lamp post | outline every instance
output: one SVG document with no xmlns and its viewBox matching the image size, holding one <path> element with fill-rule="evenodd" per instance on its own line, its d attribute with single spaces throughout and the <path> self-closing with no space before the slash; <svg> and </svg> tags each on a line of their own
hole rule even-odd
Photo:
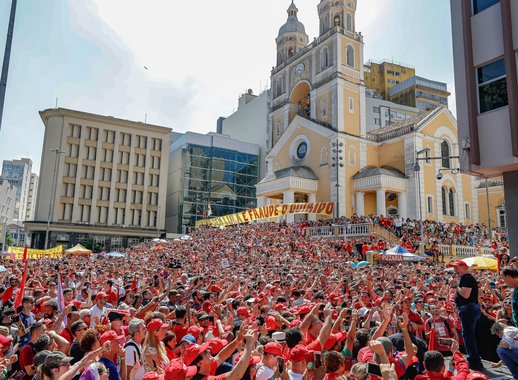
<svg viewBox="0 0 518 380">
<path fill-rule="evenodd" d="M 54 197 L 56 189 L 57 170 L 58 164 L 59 155 L 66 153 L 58 148 L 50 149 L 50 151 L 55 153 L 54 167 L 51 188 L 50 199 L 49 203 L 47 223 L 45 239 L 45 249 L 48 249 L 50 224 L 51 216 L 53 219 L 54 209 Z"/>
<path fill-rule="evenodd" d="M 160 210 L 161 206 L 159 205 L 157 205 L 157 209 L 156 222 L 157 232 L 158 234 L 158 238 L 160 238 L 160 227 L 159 223 L 160 219 Z"/>
<path fill-rule="evenodd" d="M 490 243 L 491 245 L 492 235 L 492 229 L 490 211 L 490 203 L 489 199 L 488 182 L 488 177 L 485 177 L 485 183 L 486 199 L 487 217 L 488 221 L 489 237 Z"/>
<path fill-rule="evenodd" d="M 336 216 L 337 220 L 340 216 L 339 211 L 339 186 L 340 188 L 339 181 L 339 168 L 344 166 L 343 160 L 344 159 L 342 155 L 343 151 L 342 149 L 343 143 L 338 141 L 332 143 L 332 162 L 331 166 L 336 168 L 336 206 Z"/>
</svg>

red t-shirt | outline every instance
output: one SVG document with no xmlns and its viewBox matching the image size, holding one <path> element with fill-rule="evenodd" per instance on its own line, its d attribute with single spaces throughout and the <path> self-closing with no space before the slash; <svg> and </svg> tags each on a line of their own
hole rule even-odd
<svg viewBox="0 0 518 380">
<path fill-rule="evenodd" d="M 24 371 L 25 371 L 25 367 L 31 365 L 31 367 L 34 363 L 34 355 L 33 348 L 31 344 L 26 344 L 20 351 L 19 356 L 19 360 L 20 368 Z M 29 375 L 25 375 L 22 380 L 28 380 L 32 378 L 33 377 Z"/>
</svg>

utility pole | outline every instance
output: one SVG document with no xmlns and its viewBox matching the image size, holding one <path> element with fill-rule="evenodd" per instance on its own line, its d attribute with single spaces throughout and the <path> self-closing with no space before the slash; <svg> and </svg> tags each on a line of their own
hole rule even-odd
<svg viewBox="0 0 518 380">
<path fill-rule="evenodd" d="M 17 0 L 12 0 L 11 9 L 8 28 L 7 34 L 7 38 L 5 47 L 3 63 L 1 75 L 0 80 L 0 131 L 1 129 L 2 121 L 4 105 L 8 73 L 11 51 L 13 36 L 15 17 L 16 12 Z"/>
</svg>

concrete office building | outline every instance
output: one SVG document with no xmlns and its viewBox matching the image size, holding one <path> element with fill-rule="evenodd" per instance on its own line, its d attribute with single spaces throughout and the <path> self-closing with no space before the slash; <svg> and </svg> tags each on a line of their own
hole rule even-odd
<svg viewBox="0 0 518 380">
<path fill-rule="evenodd" d="M 366 101 L 366 118 L 367 132 L 386 127 L 393 122 L 404 120 L 416 116 L 420 111 L 416 108 L 402 105 L 388 101 L 374 95 L 374 89 L 368 89 L 366 92 L 365 103 Z"/>
<path fill-rule="evenodd" d="M 49 246 L 59 245 L 70 246 L 78 243 L 85 244 L 99 250 L 116 249 L 142 240 L 155 238 L 164 232 L 166 183 L 170 137 L 170 128 L 61 108 L 39 112 L 45 127 L 35 219 L 26 223 L 26 228 L 32 236 L 32 245 L 37 248 L 44 248 L 47 223 L 50 219 L 50 231 Z"/>
<path fill-rule="evenodd" d="M 448 106 L 448 97 L 450 94 L 447 90 L 447 84 L 442 82 L 434 81 L 418 76 L 414 76 L 394 86 L 389 91 L 389 99 L 393 102 L 416 108 L 423 111 L 435 109 L 442 106 Z"/>
<path fill-rule="evenodd" d="M 258 182 L 258 162 L 260 149 L 258 145 L 240 141 L 225 135 L 215 133 L 201 134 L 189 132 L 182 135 L 175 134 L 170 148 L 169 167 L 167 182 L 166 228 L 169 233 L 188 233 L 194 226 L 196 221 L 208 217 L 214 217 L 226 215 L 256 207 L 256 195 L 255 186 Z"/>
<path fill-rule="evenodd" d="M 516 58 L 518 47 L 518 2 L 509 0 L 451 0 L 452 30 L 453 42 L 459 142 L 462 156 L 460 160 L 461 168 L 476 175 L 487 176 L 503 176 L 505 199 L 505 211 L 510 240 L 511 255 L 518 256 L 518 88 Z"/>
<path fill-rule="evenodd" d="M 29 197 L 32 167 L 32 160 L 28 158 L 21 158 L 23 159 L 7 160 L 3 161 L 1 177 L 9 182 L 13 186 L 16 188 L 16 196 L 14 214 L 14 220 L 21 221 L 26 220 L 27 206 Z"/>
<path fill-rule="evenodd" d="M 12 223 L 14 218 L 15 205 L 16 193 L 16 188 L 12 185 L 6 180 L 0 177 L 0 225 L 7 225 Z"/>
<path fill-rule="evenodd" d="M 259 154 L 259 180 L 265 177 L 265 160 L 267 149 L 267 134 L 268 116 L 271 91 L 267 90 L 257 96 L 252 94 L 251 89 L 239 98 L 238 110 L 226 118 L 222 119 L 222 124 L 221 133 L 235 139 L 246 142 L 258 145 L 260 149 Z"/>
<path fill-rule="evenodd" d="M 27 203 L 26 216 L 25 220 L 33 220 L 34 218 L 36 207 L 36 200 L 38 188 L 38 181 L 39 179 L 37 174 L 33 173 L 32 172 L 30 180 L 28 198 Z"/>
</svg>

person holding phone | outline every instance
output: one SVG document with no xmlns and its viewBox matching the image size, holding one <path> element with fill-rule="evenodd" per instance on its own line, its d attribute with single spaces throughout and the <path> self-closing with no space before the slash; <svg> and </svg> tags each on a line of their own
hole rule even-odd
<svg viewBox="0 0 518 380">
<path fill-rule="evenodd" d="M 452 340 L 450 350 L 453 354 L 453 362 L 457 375 L 453 377 L 453 373 L 445 368 L 445 363 L 443 355 L 438 351 L 433 350 L 425 353 L 423 364 L 425 368 L 425 373 L 421 375 L 416 376 L 415 380 L 449 379 L 454 380 L 460 380 L 465 379 L 470 373 L 469 364 L 463 356 L 458 350 L 459 346 L 456 341 Z"/>
</svg>

